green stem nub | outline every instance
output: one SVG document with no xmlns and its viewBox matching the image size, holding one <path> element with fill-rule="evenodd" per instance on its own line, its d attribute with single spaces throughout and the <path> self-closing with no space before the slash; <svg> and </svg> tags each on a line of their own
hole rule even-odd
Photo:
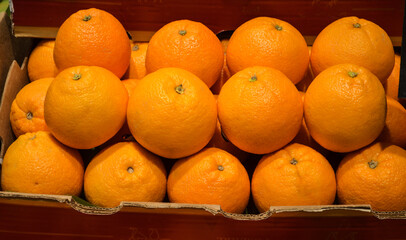
<svg viewBox="0 0 406 240">
<path fill-rule="evenodd" d="M 81 78 L 81 74 L 75 73 L 73 77 L 73 80 L 79 80 Z"/>
<path fill-rule="evenodd" d="M 257 77 L 255 73 L 249 80 L 250 82 L 254 82 L 257 81 Z"/>
<path fill-rule="evenodd" d="M 218 165 L 218 169 L 219 171 L 223 171 L 224 169 L 225 168 L 221 165 Z"/>
<path fill-rule="evenodd" d="M 180 86 L 179 84 L 176 88 L 175 86 L 175 91 L 179 94 L 183 94 L 185 90 L 182 85 L 181 83 Z"/>
<path fill-rule="evenodd" d="M 26 113 L 26 118 L 29 120 L 31 120 L 33 117 L 32 111 L 31 113 L 30 111 Z"/>
<path fill-rule="evenodd" d="M 378 162 L 373 160 L 372 159 L 369 163 L 368 161 L 368 164 L 371 169 L 375 169 L 378 165 Z"/>
<path fill-rule="evenodd" d="M 185 30 L 180 30 L 179 33 L 179 34 L 183 36 L 188 32 Z"/>
<path fill-rule="evenodd" d="M 361 28 L 361 24 L 357 23 L 356 23 L 352 25 L 354 26 L 352 27 L 357 28 Z"/>
<path fill-rule="evenodd" d="M 292 165 L 296 165 L 298 162 L 294 157 L 290 162 Z"/>
<path fill-rule="evenodd" d="M 279 31 L 281 31 L 283 29 L 282 26 L 276 25 L 275 24 L 275 28 Z"/>
<path fill-rule="evenodd" d="M 132 167 L 128 167 L 127 170 L 128 173 L 133 173 L 134 171 L 134 169 Z"/>
<path fill-rule="evenodd" d="M 90 15 L 88 15 L 84 16 L 84 18 L 82 20 L 87 22 L 88 21 L 92 18 Z"/>
<path fill-rule="evenodd" d="M 137 44 L 133 46 L 132 51 L 138 51 L 139 49 L 139 45 Z"/>
<path fill-rule="evenodd" d="M 358 73 L 351 71 L 349 71 L 348 74 L 351 78 L 355 78 L 358 74 Z"/>
</svg>

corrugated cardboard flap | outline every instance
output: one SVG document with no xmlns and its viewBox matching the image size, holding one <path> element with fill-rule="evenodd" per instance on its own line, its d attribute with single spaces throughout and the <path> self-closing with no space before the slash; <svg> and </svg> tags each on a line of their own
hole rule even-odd
<svg viewBox="0 0 406 240">
<path fill-rule="evenodd" d="M 6 80 L 0 105 L 0 128 L 1 148 L 0 157 L 2 158 L 4 155 L 6 150 L 14 140 L 14 136 L 11 128 L 10 121 L 10 114 L 11 104 L 22 87 L 28 84 L 27 65 L 28 60 L 29 59 L 25 58 L 22 64 L 21 69 L 17 61 L 13 61 L 10 67 Z"/>
</svg>

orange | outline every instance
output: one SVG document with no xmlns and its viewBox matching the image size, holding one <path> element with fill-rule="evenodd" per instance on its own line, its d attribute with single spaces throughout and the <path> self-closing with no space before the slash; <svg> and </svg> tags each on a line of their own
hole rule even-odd
<svg viewBox="0 0 406 240">
<path fill-rule="evenodd" d="M 134 89 L 138 84 L 140 80 L 141 79 L 124 79 L 126 80 L 122 80 L 122 82 L 127 90 L 127 91 L 129 95 L 130 97 L 132 93 L 132 92 Z"/>
<path fill-rule="evenodd" d="M 295 137 L 291 142 L 292 143 L 297 143 L 305 145 L 310 147 L 325 156 L 329 153 L 329 151 L 320 146 L 311 136 L 305 121 L 304 116 L 302 122 L 302 123 L 299 131 Z M 305 93 L 300 91 L 299 92 L 302 98 L 302 103 L 304 103 Z"/>
<path fill-rule="evenodd" d="M 58 70 L 54 61 L 53 55 L 55 40 L 41 40 L 36 46 L 31 53 L 28 60 L 28 67 L 27 65 L 29 80 L 34 81 L 43 78 L 52 78 L 56 76 L 58 72 Z"/>
<path fill-rule="evenodd" d="M 406 99 L 402 98 L 398 98 L 399 92 L 400 70 L 400 68 L 401 56 L 397 54 L 395 56 L 395 62 L 394 67 L 390 75 L 387 79 L 385 83 L 383 84 L 386 94 L 396 100 L 404 106 L 406 106 Z"/>
<path fill-rule="evenodd" d="M 17 138 L 10 146 L 7 150 L 3 160 L 1 174 L 1 186 L 3 191 L 45 194 L 68 195 L 78 195 L 82 192 L 84 170 L 83 161 L 78 151 L 65 146 L 59 142 L 48 132 L 39 131 L 32 133 L 27 133 Z"/>
<path fill-rule="evenodd" d="M 118 142 L 129 141 L 133 141 L 134 139 L 131 133 L 126 119 L 125 122 L 119 131 L 102 146 L 103 147 L 109 146 L 114 144 Z M 121 81 L 124 85 L 128 92 L 129 98 L 132 94 L 132 92 L 137 85 L 140 80 L 138 79 L 127 79 Z"/>
<path fill-rule="evenodd" d="M 119 78 L 123 76 L 127 69 L 130 62 L 131 50 L 127 34 L 123 26 L 114 16 L 107 12 L 99 9 L 91 8 L 78 11 L 67 18 L 60 27 L 55 40 L 54 55 L 55 63 L 59 70 L 62 70 L 70 67 L 82 65 L 91 66 L 97 66 L 105 68 L 111 71 Z"/>
<path fill-rule="evenodd" d="M 127 121 L 131 132 L 134 137 L 141 145 L 157 155 L 167 158 L 179 158 L 188 156 L 199 151 L 209 142 L 215 132 L 217 116 L 216 101 L 208 86 L 196 76 L 187 70 L 176 68 L 163 68 L 145 76 L 134 90 L 129 100 L 127 114 Z"/>
<path fill-rule="evenodd" d="M 253 175 L 251 185 L 254 202 L 257 208 L 261 212 L 265 212 L 272 206 L 325 205 L 333 204 L 336 192 L 336 183 L 334 170 L 326 159 L 319 153 L 310 147 L 295 143 L 285 147 L 277 152 L 263 156 L 256 168 Z"/>
<path fill-rule="evenodd" d="M 386 95 L 387 105 L 387 109 L 385 126 L 383 130 L 378 138 L 379 141 L 388 142 L 401 147 L 406 148 L 406 110 L 399 102 L 392 98 Z"/>
<path fill-rule="evenodd" d="M 305 95 L 304 108 L 305 121 L 311 135 L 322 147 L 335 152 L 348 152 L 356 150 L 369 144 L 377 138 L 381 132 L 385 124 L 386 108 L 386 99 L 383 87 L 379 79 L 366 68 L 352 64 L 339 64 L 331 67 L 325 70 L 316 77 L 310 85 Z"/>
<path fill-rule="evenodd" d="M 313 80 L 314 79 L 314 75 L 311 68 L 310 61 L 306 72 L 303 78 L 300 82 L 296 84 L 296 88 L 297 87 L 299 91 L 306 92 L 307 89 L 310 84 Z M 311 53 L 311 46 L 308 46 L 309 52 L 309 56 Z"/>
<path fill-rule="evenodd" d="M 238 159 L 223 150 L 215 148 L 206 148 L 198 153 L 187 158 L 180 159 L 175 163 L 170 172 L 168 178 L 167 191 L 170 202 L 181 203 L 206 204 L 218 204 L 225 212 L 236 213 L 242 213 L 247 206 L 250 195 L 250 183 L 248 175 L 245 169 Z"/>
<path fill-rule="evenodd" d="M 128 69 L 127 70 L 123 77 L 129 79 L 127 78 L 134 79 L 139 79 L 143 78 L 146 74 L 146 69 L 145 62 L 146 54 L 148 46 L 148 43 L 131 43 L 131 57 Z"/>
<path fill-rule="evenodd" d="M 39 79 L 26 85 L 17 93 L 16 97 L 13 101 L 11 106 L 10 117 L 10 121 L 12 129 L 16 137 L 28 132 L 47 131 L 48 129 L 44 119 L 44 102 L 47 90 L 54 78 L 42 78 L 44 79 Z"/>
<path fill-rule="evenodd" d="M 123 201 L 152 202 L 159 202 L 164 199 L 166 192 L 166 171 L 163 163 L 160 158 L 144 149 L 137 142 L 121 142 L 104 149 L 93 158 L 86 169 L 84 180 L 84 191 L 87 200 L 96 205 L 104 207 L 116 207 Z"/>
<path fill-rule="evenodd" d="M 281 72 L 271 67 L 249 67 L 233 75 L 224 85 L 218 97 L 218 114 L 222 129 L 226 137 L 236 146 L 244 151 L 256 154 L 263 154 L 272 152 L 281 148 L 292 140 L 296 135 L 300 128 L 303 116 L 303 106 L 300 94 L 293 83 Z"/>
<path fill-rule="evenodd" d="M 265 66 L 275 68 L 282 72 L 295 84 L 301 81 L 307 70 L 309 62 L 309 54 L 306 42 L 304 38 L 296 28 L 287 22 L 278 19 L 267 17 L 257 17 L 246 22 L 237 28 L 231 36 L 227 49 L 227 64 L 232 75 L 248 67 L 257 66 Z"/>
<path fill-rule="evenodd" d="M 358 65 L 366 68 L 376 75 L 381 82 L 385 82 L 392 70 L 394 65 L 394 51 L 392 43 L 388 35 L 381 27 L 374 23 L 365 19 L 361 19 L 356 17 L 344 17 L 333 22 L 323 29 L 318 35 L 313 43 L 311 57 L 311 65 L 314 75 L 316 76 L 328 67 L 339 64 L 350 63 Z"/>
<path fill-rule="evenodd" d="M 219 94 L 220 91 L 225 82 L 231 77 L 231 74 L 228 68 L 226 60 L 226 52 L 229 40 L 227 39 L 223 39 L 225 40 L 221 40 L 222 46 L 223 46 L 224 56 L 223 68 L 222 68 L 219 79 L 215 82 L 211 88 L 210 88 L 214 95 L 215 94 Z"/>
<path fill-rule="evenodd" d="M 370 204 L 373 210 L 378 211 L 401 211 L 406 210 L 406 175 L 406 151 L 398 146 L 385 144 L 380 141 L 374 144 L 347 155 L 341 161 L 336 173 L 337 183 L 337 193 L 340 203 L 345 204 Z"/>
<path fill-rule="evenodd" d="M 47 92 L 44 105 L 44 114 L 46 123 L 49 129 L 58 140 L 70 147 L 80 149 L 89 149 L 100 145 L 105 142 L 116 134 L 125 122 L 126 110 L 128 98 L 128 93 L 120 79 L 111 72 L 103 68 L 95 66 L 78 66 L 76 67 L 68 68 L 59 73 L 55 79 L 51 84 Z"/>
<path fill-rule="evenodd" d="M 213 147 L 221 149 L 231 154 L 242 162 L 244 162 L 249 159 L 250 154 L 238 148 L 227 139 L 225 137 L 222 133 L 220 121 L 217 121 L 217 126 L 215 130 L 214 134 L 210 141 L 207 145 L 206 147 Z"/>
<path fill-rule="evenodd" d="M 198 77 L 210 87 L 212 86 L 219 77 L 223 64 L 224 55 L 220 41 L 212 31 L 203 24 L 198 22 L 187 20 L 179 20 L 168 23 L 155 33 L 150 40 L 146 56 L 146 65 L 147 73 L 153 72 L 161 68 L 172 67 L 182 68 L 191 72 Z"/>
<path fill-rule="evenodd" d="M 245 162 L 250 156 L 250 154 L 238 148 L 229 141 L 224 135 L 221 128 L 221 124 L 217 118 L 217 122 L 215 131 L 213 136 L 210 141 L 206 146 L 207 147 L 213 147 L 221 149 L 231 154 L 237 158 L 242 162 Z M 216 100 L 218 99 L 218 95 L 214 95 L 214 96 Z"/>
</svg>

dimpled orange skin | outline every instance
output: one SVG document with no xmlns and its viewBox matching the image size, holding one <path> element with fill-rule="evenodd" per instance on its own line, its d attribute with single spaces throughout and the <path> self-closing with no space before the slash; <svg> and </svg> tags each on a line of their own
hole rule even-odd
<svg viewBox="0 0 406 240">
<path fill-rule="evenodd" d="M 231 154 L 237 158 L 242 162 L 244 162 L 248 160 L 250 156 L 250 154 L 238 148 L 229 141 L 225 139 L 225 138 L 222 134 L 221 126 L 219 121 L 217 121 L 217 124 L 215 132 L 212 138 L 206 147 L 215 147 L 226 151 Z"/>
<path fill-rule="evenodd" d="M 45 78 L 41 79 L 38 79 L 26 85 L 18 92 L 16 97 L 13 101 L 11 106 L 10 117 L 10 121 L 12 129 L 16 137 L 28 132 L 44 131 L 48 131 L 48 128 L 45 122 L 44 117 L 44 102 L 47 90 L 54 78 Z"/>
<path fill-rule="evenodd" d="M 210 88 L 218 79 L 223 66 L 224 57 L 222 45 L 220 41 L 217 37 L 211 30 L 201 23 L 188 20 L 179 20 L 168 23 L 156 32 L 149 41 L 146 57 L 146 65 L 147 73 L 153 72 L 161 68 L 170 67 L 176 67 L 185 69 L 191 72 L 200 78 Z"/>
<path fill-rule="evenodd" d="M 70 147 L 80 149 L 89 149 L 100 145 L 115 135 L 123 125 L 125 121 L 128 98 L 128 93 L 122 82 L 111 72 L 103 68 L 95 66 L 78 66 L 63 70 L 55 79 L 51 84 L 46 95 L 44 106 L 44 114 L 46 123 L 49 129 L 58 140 Z M 78 73 L 81 77 L 76 80 L 74 78 Z"/>
<path fill-rule="evenodd" d="M 405 175 L 406 169 L 406 151 L 398 146 L 378 142 L 355 152 L 350 153 L 341 161 L 336 173 L 337 181 L 337 192 L 338 198 L 341 204 L 370 204 L 373 210 L 378 211 L 402 211 L 406 210 L 406 179 Z"/>
<path fill-rule="evenodd" d="M 333 22 L 323 29 L 316 38 L 312 46 L 311 65 L 314 75 L 316 76 L 325 69 L 336 64 L 351 63 L 365 67 L 378 77 L 383 84 L 392 71 L 394 64 L 394 51 L 392 42 L 386 32 L 380 27 L 374 23 L 365 19 L 361 19 L 356 17 L 344 17 Z M 354 24 L 359 24 L 359 27 L 354 27 Z"/>
<path fill-rule="evenodd" d="M 82 192 L 84 170 L 83 161 L 78 151 L 65 146 L 58 141 L 48 132 L 40 131 L 32 133 L 27 133 L 22 135 L 13 142 L 7 150 L 2 163 L 1 185 L 3 191 L 44 194 L 71 195 L 78 195 Z"/>
<path fill-rule="evenodd" d="M 383 84 L 386 94 L 396 100 L 404 106 L 406 106 L 406 99 L 404 98 L 400 98 L 398 97 L 399 91 L 400 68 L 401 56 L 397 54 L 395 54 L 395 62 L 394 67 L 390 75 L 387 79 L 385 83 Z"/>
<path fill-rule="evenodd" d="M 208 204 L 218 204 L 225 212 L 236 213 L 242 213 L 247 206 L 250 195 L 250 183 L 248 175 L 244 167 L 237 158 L 226 152 L 220 149 L 214 148 L 206 148 L 198 153 L 189 157 L 178 160 L 172 168 L 168 177 L 167 191 L 170 202 L 181 203 Z"/>
<path fill-rule="evenodd" d="M 306 123 L 311 135 L 322 147 L 335 152 L 348 152 L 356 150 L 369 144 L 375 140 L 381 132 L 385 124 L 386 110 L 386 99 L 383 87 L 378 78 L 371 73 L 368 69 L 352 64 L 341 64 L 330 67 L 318 75 L 309 86 L 305 95 L 304 108 L 304 114 Z M 354 77 L 349 77 L 349 71 L 359 74 Z"/>
<path fill-rule="evenodd" d="M 123 77 L 125 79 L 139 79 L 143 78 L 146 74 L 146 69 L 145 62 L 146 54 L 148 46 L 148 43 L 139 42 L 141 43 L 135 42 L 137 43 L 131 43 L 131 57 L 129 66 L 126 72 Z"/>
<path fill-rule="evenodd" d="M 319 153 L 310 147 L 300 144 L 295 143 L 285 147 L 277 152 L 263 156 L 256 168 L 253 175 L 251 185 L 254 202 L 260 212 L 265 212 L 272 206 L 287 206 L 310 205 L 328 205 L 334 203 L 336 191 L 336 182 L 334 170 L 326 159 Z"/>
<path fill-rule="evenodd" d="M 183 69 L 177 68 L 163 68 L 149 74 L 140 81 L 132 93 L 129 102 L 127 112 L 127 121 L 131 132 L 134 137 L 141 145 L 157 155 L 168 158 L 179 158 L 188 156 L 199 151 L 209 142 L 213 135 L 216 127 L 217 115 L 216 100 L 208 87 L 195 75 Z M 183 93 L 178 93 L 176 88 L 181 86 Z"/>
<path fill-rule="evenodd" d="M 243 70 L 232 76 L 224 85 L 218 97 L 218 114 L 222 129 L 226 137 L 236 146 L 244 151 L 256 154 L 262 154 L 269 153 L 278 149 L 289 143 L 296 135 L 300 129 L 303 116 L 303 106 L 300 94 L 293 83 L 280 71 L 267 67 L 251 67 Z M 250 79 L 256 75 L 256 80 L 251 82 Z"/>
<path fill-rule="evenodd" d="M 246 22 L 237 28 L 230 38 L 226 54 L 227 60 L 227 64 L 232 75 L 248 67 L 257 66 L 266 66 L 278 69 L 282 72 L 295 84 L 301 81 L 307 70 L 309 62 L 309 51 L 305 40 L 299 31 L 290 24 L 284 21 L 278 19 L 267 17 L 257 17 Z"/>
<path fill-rule="evenodd" d="M 137 142 L 121 142 L 113 145 L 103 150 L 93 158 L 86 169 L 84 180 L 84 188 L 86 199 L 90 202 L 96 205 L 106 207 L 116 207 L 123 201 L 154 202 L 159 202 L 164 199 L 166 192 L 166 171 L 163 162 L 159 157 L 144 149 Z"/>
<path fill-rule="evenodd" d="M 324 148 L 317 143 L 311 136 L 305 121 L 304 116 L 303 117 L 301 127 L 298 133 L 295 137 L 291 142 L 292 143 L 297 143 L 302 144 L 308 146 L 312 148 L 323 155 L 323 156 L 327 156 L 330 152 Z M 299 91 L 300 95 L 301 95 L 302 103 L 304 103 L 305 93 L 301 91 Z"/>
<path fill-rule="evenodd" d="M 212 88 L 210 88 L 213 94 L 217 94 L 218 95 L 221 89 L 224 84 L 231 76 L 231 74 L 228 68 L 226 61 L 226 52 L 229 40 L 227 39 L 222 39 L 221 42 L 223 48 L 224 54 L 224 58 L 223 67 L 221 71 L 219 79 L 210 87 Z"/>
<path fill-rule="evenodd" d="M 34 81 L 43 78 L 53 78 L 58 74 L 58 70 L 54 61 L 53 55 L 53 51 L 55 43 L 55 40 L 41 40 L 33 50 L 30 55 L 28 62 L 27 68 L 30 81 Z"/>
<path fill-rule="evenodd" d="M 134 140 L 128 126 L 127 120 L 125 120 L 125 122 L 119 131 L 111 138 L 101 146 L 102 148 L 108 146 L 112 145 L 119 142 L 128 141 L 132 141 Z M 127 90 L 129 97 L 132 95 L 132 92 L 137 85 L 140 80 L 141 79 L 126 79 L 121 81 L 124 85 Z"/>
<path fill-rule="evenodd" d="M 387 113 L 386 117 L 385 126 L 383 130 L 378 138 L 379 141 L 388 142 L 403 148 L 406 148 L 406 110 L 399 102 L 392 98 L 386 95 L 387 101 Z"/>
<path fill-rule="evenodd" d="M 119 21 L 115 17 L 109 13 L 99 9 L 91 8 L 78 11 L 67 18 L 59 29 L 55 40 L 54 55 L 55 63 L 60 71 L 69 67 L 82 65 L 91 66 L 99 66 L 107 69 L 111 71 L 119 78 L 123 76 L 129 66 L 131 53 L 129 41 L 126 31 Z M 86 21 L 87 16 L 90 16 L 90 19 Z"/>
</svg>

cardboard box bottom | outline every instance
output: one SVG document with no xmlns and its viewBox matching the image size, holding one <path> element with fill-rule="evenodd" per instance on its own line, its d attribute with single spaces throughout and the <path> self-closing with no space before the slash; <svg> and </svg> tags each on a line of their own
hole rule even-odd
<svg viewBox="0 0 406 240">
<path fill-rule="evenodd" d="M 261 216 L 251 216 L 243 218 L 226 216 L 217 211 L 218 207 L 167 203 L 123 203 L 119 209 L 109 210 L 109 214 L 105 215 L 94 214 L 72 209 L 72 198 L 67 196 L 36 195 L 0 192 L 0 239 L 18 239 L 22 238 L 35 239 L 175 239 L 205 239 L 228 240 L 260 240 L 280 238 L 285 239 L 297 238 L 310 239 L 404 239 L 403 229 L 406 225 L 406 221 L 393 219 L 381 220 L 375 217 L 369 211 L 350 210 L 348 206 L 341 206 L 340 210 L 331 205 L 329 210 L 315 211 L 329 206 L 314 206 L 312 211 L 306 207 L 292 211 L 290 215 L 284 215 L 286 209 L 275 208 Z M 82 210 L 87 208 L 81 206 Z"/>
</svg>

